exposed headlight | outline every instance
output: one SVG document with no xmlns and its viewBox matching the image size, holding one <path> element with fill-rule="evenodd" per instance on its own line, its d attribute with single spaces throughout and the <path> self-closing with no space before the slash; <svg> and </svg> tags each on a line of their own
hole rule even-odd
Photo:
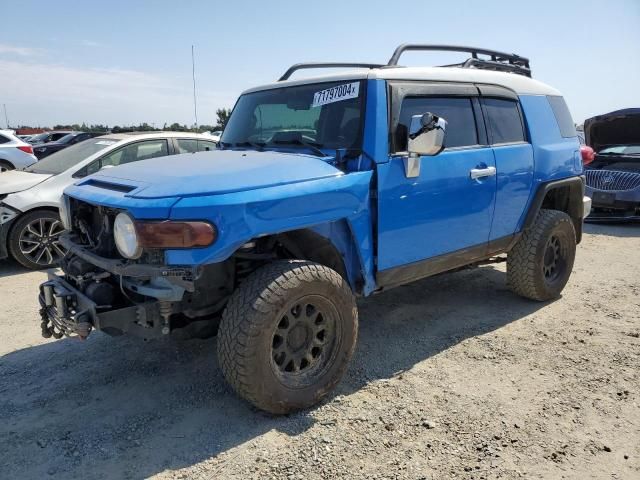
<svg viewBox="0 0 640 480">
<path fill-rule="evenodd" d="M 139 243 L 134 221 L 127 213 L 119 213 L 116 217 L 114 223 L 114 238 L 116 246 L 120 254 L 126 258 L 132 259 L 136 259 L 140 257 L 142 253 L 142 249 Z"/>
</svg>

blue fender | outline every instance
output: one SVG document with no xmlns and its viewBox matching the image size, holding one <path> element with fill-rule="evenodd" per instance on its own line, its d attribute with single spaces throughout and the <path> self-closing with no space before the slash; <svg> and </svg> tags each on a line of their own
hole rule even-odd
<svg viewBox="0 0 640 480">
<path fill-rule="evenodd" d="M 308 228 L 329 239 L 343 256 L 351 286 L 355 291 L 357 279 L 361 278 L 363 282 L 362 291 L 366 296 L 374 290 L 372 226 L 370 215 L 370 193 L 371 171 L 363 171 L 335 177 L 241 192 L 181 198 L 172 206 L 169 218 L 175 220 L 205 220 L 215 224 L 219 236 L 214 244 L 203 249 L 167 250 L 165 258 L 168 265 L 199 265 L 222 262 L 227 259 L 243 244 L 257 237 Z"/>
</svg>

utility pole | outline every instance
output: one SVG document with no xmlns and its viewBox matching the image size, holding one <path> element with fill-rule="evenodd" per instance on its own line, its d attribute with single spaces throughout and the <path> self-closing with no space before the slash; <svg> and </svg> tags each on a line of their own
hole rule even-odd
<svg viewBox="0 0 640 480">
<path fill-rule="evenodd" d="M 196 129 L 198 128 L 197 109 L 196 89 L 195 72 L 195 62 L 194 47 L 192 44 L 192 71 L 193 87 L 193 91 L 194 111 L 195 125 Z"/>
<path fill-rule="evenodd" d="M 3 104 L 5 119 L 6 124 L 6 128 L 9 129 L 9 120 L 8 120 L 6 104 Z"/>
</svg>

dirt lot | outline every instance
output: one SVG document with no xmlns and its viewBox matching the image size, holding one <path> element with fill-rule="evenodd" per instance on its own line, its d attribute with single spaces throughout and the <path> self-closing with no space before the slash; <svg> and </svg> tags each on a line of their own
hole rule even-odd
<svg viewBox="0 0 640 480">
<path fill-rule="evenodd" d="M 215 340 L 147 342 L 94 334 L 85 342 L 69 339 L 54 341 L 40 338 L 35 293 L 44 273 L 27 273 L 10 262 L 0 266 L 0 478 L 79 479 L 126 478 L 368 478 L 436 479 L 451 478 L 639 479 L 640 467 L 640 226 L 588 226 L 572 278 L 561 300 L 543 305 L 520 299 L 505 289 L 504 266 L 491 266 L 428 279 L 360 302 L 361 331 L 355 358 L 335 396 L 313 410 L 286 417 L 273 417 L 254 410 L 235 396 L 224 383 L 215 358 Z"/>
</svg>

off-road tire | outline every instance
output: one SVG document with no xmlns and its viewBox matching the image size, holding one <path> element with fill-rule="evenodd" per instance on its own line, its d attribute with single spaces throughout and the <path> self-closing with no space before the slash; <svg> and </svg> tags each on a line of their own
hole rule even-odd
<svg viewBox="0 0 640 480">
<path fill-rule="evenodd" d="M 335 271 L 322 265 L 306 261 L 285 260 L 272 263 L 257 270 L 244 280 L 232 295 L 223 314 L 218 334 L 217 347 L 219 364 L 227 381 L 238 394 L 258 408 L 274 414 L 283 414 L 310 407 L 318 402 L 334 388 L 344 374 L 354 350 L 357 338 L 358 318 L 355 300 L 350 288 L 345 279 Z M 331 340 L 331 347 L 321 353 L 309 371 L 303 375 L 303 369 L 287 375 L 276 366 L 275 339 L 285 317 L 293 312 L 299 302 L 310 302 L 318 301 L 328 309 L 327 318 L 332 318 L 336 327 Z M 287 348 L 290 344 L 288 336 L 285 341 Z M 299 375 L 291 381 L 292 375 Z"/>
<path fill-rule="evenodd" d="M 13 258 L 25 267 L 32 270 L 36 270 L 55 267 L 57 263 L 47 264 L 38 264 L 21 252 L 20 243 L 20 237 L 23 231 L 30 223 L 43 218 L 47 222 L 58 222 L 60 225 L 60 218 L 58 214 L 52 211 L 46 210 L 36 210 L 25 214 L 18 218 L 12 226 L 9 235 L 8 242 L 9 252 Z M 61 253 L 51 247 L 51 252 L 55 253 L 56 258 L 61 258 Z M 60 232 L 60 229 L 55 230 Z"/>
<path fill-rule="evenodd" d="M 507 284 L 514 293 L 533 300 L 546 301 L 559 297 L 571 274 L 574 262 L 576 249 L 576 236 L 574 226 L 570 217 L 562 211 L 542 209 L 538 214 L 533 225 L 526 230 L 507 256 Z M 549 270 L 545 255 L 557 245 L 558 253 L 557 274 L 546 276 L 545 269 Z"/>
</svg>

